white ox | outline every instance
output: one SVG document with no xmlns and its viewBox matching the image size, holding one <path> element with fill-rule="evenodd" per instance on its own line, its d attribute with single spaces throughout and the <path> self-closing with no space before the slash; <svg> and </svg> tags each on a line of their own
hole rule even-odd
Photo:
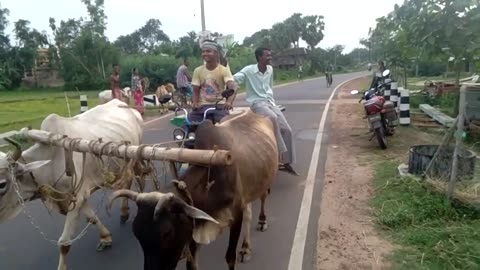
<svg viewBox="0 0 480 270">
<path fill-rule="evenodd" d="M 98 97 L 100 101 L 100 104 L 103 104 L 111 100 L 112 100 L 112 90 L 104 90 L 100 92 L 99 91 Z M 127 99 L 127 100 L 131 98 L 132 94 L 132 90 L 128 87 L 121 89 L 122 95 L 123 97 Z"/>
<path fill-rule="evenodd" d="M 66 168 L 65 149 L 58 147 L 54 147 L 44 144 L 37 143 L 21 153 L 17 144 L 17 151 L 11 155 L 7 155 L 0 151 L 0 223 L 15 217 L 22 209 L 8 168 L 13 166 L 20 192 L 26 202 L 43 197 L 39 193 L 39 187 L 46 184 L 53 186 L 60 191 L 71 192 L 71 178 L 65 174 Z M 41 124 L 41 129 L 49 132 L 66 135 L 71 138 L 80 138 L 88 140 L 97 140 L 101 137 L 103 142 L 116 141 L 114 142 L 128 141 L 135 145 L 141 144 L 143 137 L 143 121 L 141 115 L 134 109 L 124 108 L 125 103 L 115 99 L 105 104 L 97 106 L 81 114 L 71 118 L 64 118 L 54 114 L 47 116 Z M 83 164 L 83 153 L 73 152 L 73 157 L 74 171 L 80 180 L 84 168 L 83 184 L 79 188 L 76 194 L 76 203 L 71 205 L 69 211 L 65 211 L 69 205 L 56 202 L 47 199 L 45 203 L 48 207 L 67 215 L 62 235 L 59 239 L 60 252 L 58 270 L 66 269 L 66 256 L 71 245 L 68 241 L 74 237 L 80 221 L 80 215 L 84 214 L 90 223 L 95 224 L 100 234 L 100 242 L 96 250 L 100 251 L 110 247 L 112 243 L 111 233 L 101 222 L 89 205 L 88 200 L 92 193 L 105 183 L 104 176 L 99 165 L 99 160 L 91 154 L 85 154 L 85 164 Z M 109 170 L 119 174 L 126 163 L 120 159 L 115 159 L 115 162 L 110 162 Z M 122 188 L 130 189 L 134 177 L 128 175 L 125 181 L 119 181 L 115 189 Z M 126 200 L 121 208 L 121 219 L 124 223 L 128 218 L 128 205 Z M 107 162 L 107 158 L 103 157 L 104 162 Z"/>
</svg>

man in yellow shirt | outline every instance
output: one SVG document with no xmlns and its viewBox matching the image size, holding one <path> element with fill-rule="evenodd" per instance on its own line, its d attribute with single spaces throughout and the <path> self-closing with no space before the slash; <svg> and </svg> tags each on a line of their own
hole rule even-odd
<svg viewBox="0 0 480 270">
<path fill-rule="evenodd" d="M 202 57 L 205 62 L 205 64 L 196 68 L 193 73 L 192 80 L 193 95 L 192 96 L 193 109 L 189 116 L 189 121 L 202 121 L 205 110 L 209 108 L 215 107 L 216 101 L 222 100 L 218 104 L 219 110 L 214 110 L 207 113 L 207 118 L 218 122 L 225 116 L 228 115 L 228 110 L 232 109 L 232 104 L 236 95 L 237 86 L 229 69 L 220 64 L 218 58 L 218 46 L 214 41 L 206 40 L 202 45 Z M 222 93 L 225 89 L 225 85 L 229 89 L 235 90 L 235 94 L 231 96 L 225 101 L 223 101 Z"/>
</svg>

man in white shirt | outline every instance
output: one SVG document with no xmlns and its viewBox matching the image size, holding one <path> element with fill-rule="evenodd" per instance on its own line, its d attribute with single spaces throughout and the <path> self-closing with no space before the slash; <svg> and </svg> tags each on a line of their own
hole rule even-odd
<svg viewBox="0 0 480 270">
<path fill-rule="evenodd" d="M 291 127 L 289 125 L 284 115 L 276 105 L 273 95 L 273 69 L 270 64 L 272 58 L 270 49 L 265 48 L 258 48 L 255 53 L 257 64 L 250 65 L 245 67 L 233 76 L 238 85 L 245 82 L 246 90 L 246 100 L 250 105 L 253 112 L 269 117 L 272 121 L 274 125 L 278 148 L 280 156 L 279 158 L 281 165 L 280 169 L 288 172 L 298 177 L 298 173 L 292 168 L 291 164 L 295 163 L 295 150 Z"/>
</svg>

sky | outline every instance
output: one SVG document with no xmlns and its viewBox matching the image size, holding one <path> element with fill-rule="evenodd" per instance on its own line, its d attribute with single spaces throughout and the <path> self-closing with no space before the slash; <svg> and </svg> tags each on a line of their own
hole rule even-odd
<svg viewBox="0 0 480 270">
<path fill-rule="evenodd" d="M 324 39 L 320 42 L 319 47 L 328 48 L 338 44 L 345 46 L 345 54 L 359 46 L 359 39 L 367 37 L 369 28 L 375 26 L 375 19 L 385 15 L 392 11 L 395 4 L 401 4 L 404 0 L 241 0 L 237 1 L 225 0 L 205 0 L 206 29 L 212 32 L 219 32 L 225 34 L 233 34 L 236 41 L 243 42 L 244 38 L 264 28 L 270 28 L 274 23 L 282 21 L 296 12 L 306 15 L 323 15 L 325 24 Z M 155 0 L 105 0 L 105 12 L 108 17 L 106 35 L 113 42 L 118 36 L 129 34 L 141 27 L 151 18 L 159 19 L 162 23 L 164 32 L 172 39 L 177 39 L 192 30 L 196 32 L 201 31 L 201 17 L 200 0 L 171 0 L 167 1 Z M 31 21 L 31 27 L 40 31 L 45 30 L 50 34 L 49 23 L 49 17 L 56 18 L 57 24 L 62 20 L 87 16 L 86 6 L 79 0 L 0 0 L 1 6 L 10 10 L 9 20 L 10 24 L 6 32 L 12 36 L 13 23 L 19 19 L 25 19 Z"/>
</svg>

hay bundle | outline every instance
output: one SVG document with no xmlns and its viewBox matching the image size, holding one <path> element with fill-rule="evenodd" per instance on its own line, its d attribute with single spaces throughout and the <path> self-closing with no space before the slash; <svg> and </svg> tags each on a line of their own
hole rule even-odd
<svg viewBox="0 0 480 270">
<path fill-rule="evenodd" d="M 455 183 L 455 187 L 453 195 L 453 198 L 461 202 L 469 205 L 480 206 L 480 181 L 476 180 L 477 181 L 460 181 Z M 435 179 L 428 177 L 426 180 L 427 185 L 432 191 L 443 194 L 447 193 L 448 186 L 448 182 Z"/>
</svg>

